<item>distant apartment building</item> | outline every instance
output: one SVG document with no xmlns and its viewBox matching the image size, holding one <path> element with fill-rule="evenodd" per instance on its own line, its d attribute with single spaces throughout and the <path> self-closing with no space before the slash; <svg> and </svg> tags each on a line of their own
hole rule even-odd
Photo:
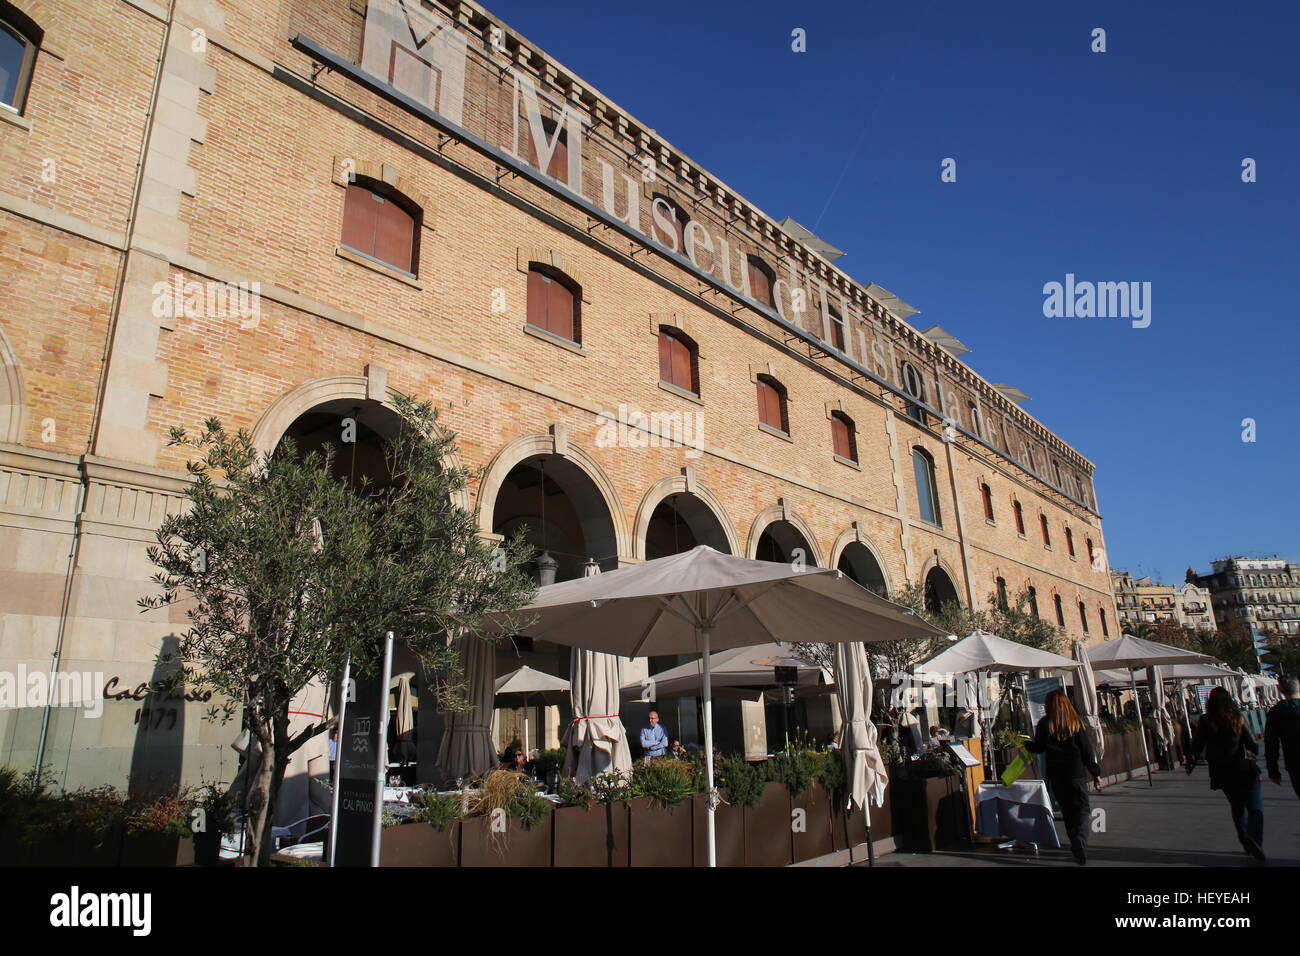
<svg viewBox="0 0 1300 956">
<path fill-rule="evenodd" d="M 1210 592 L 1214 618 L 1220 624 L 1234 618 L 1244 621 L 1250 629 L 1271 628 L 1286 634 L 1300 633 L 1300 565 L 1281 558 L 1232 557 L 1212 562 L 1212 572 L 1194 576 L 1194 583 Z"/>
<path fill-rule="evenodd" d="M 1150 577 L 1136 578 L 1124 571 L 1110 571 L 1121 628 L 1132 623 L 1170 621 L 1194 630 L 1217 631 L 1209 591 L 1190 582 L 1178 587 L 1153 583 Z"/>
</svg>

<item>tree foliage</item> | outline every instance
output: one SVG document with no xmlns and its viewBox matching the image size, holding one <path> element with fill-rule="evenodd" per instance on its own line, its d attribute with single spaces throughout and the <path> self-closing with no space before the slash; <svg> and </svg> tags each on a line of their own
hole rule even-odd
<svg viewBox="0 0 1300 956">
<path fill-rule="evenodd" d="M 357 488 L 332 474 L 333 449 L 301 456 L 288 436 L 271 454 L 259 454 L 247 432 L 228 433 L 219 420 L 209 419 L 196 436 L 172 428 L 169 443 L 193 449 L 184 509 L 163 519 L 149 553 L 161 593 L 138 602 L 144 608 L 184 607 L 189 626 L 167 663 L 174 668 L 168 682 L 212 690 L 228 702 L 224 711 L 211 710 L 208 717 L 226 719 L 240 712 L 261 754 L 256 782 L 249 784 L 253 858 L 265 860 L 269 846 L 263 835 L 290 755 L 325 726 L 321 723 L 291 738 L 288 731 L 290 701 L 311 683 L 336 681 L 349 657 L 355 672 L 374 674 L 382 634 L 391 630 L 408 645 L 439 683 L 425 692 L 447 710 L 466 708 L 461 670 L 451 637 L 463 629 L 482 633 L 485 613 L 518 609 L 531 599 L 533 585 L 522 566 L 531 554 L 520 536 L 498 549 L 480 538 L 475 516 L 454 503 L 469 479 L 465 468 L 452 466 L 454 436 L 440 432 L 434 407 L 394 392 L 392 402 L 401 424 L 382 449 L 392 481 L 380 488 L 363 479 Z"/>
</svg>

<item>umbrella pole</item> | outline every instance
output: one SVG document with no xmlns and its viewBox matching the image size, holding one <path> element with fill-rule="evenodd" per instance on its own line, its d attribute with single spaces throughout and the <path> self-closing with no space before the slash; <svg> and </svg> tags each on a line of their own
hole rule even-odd
<svg viewBox="0 0 1300 956">
<path fill-rule="evenodd" d="M 1136 669 L 1130 668 L 1131 683 L 1135 706 L 1139 719 L 1140 738 L 1148 779 L 1149 786 L 1153 786 L 1149 755 L 1146 743 L 1144 722 L 1136 682 Z"/>
<path fill-rule="evenodd" d="M 716 799 L 714 777 L 712 711 L 711 706 L 711 681 L 710 648 L 711 630 L 707 625 L 700 628 L 703 658 L 703 694 L 706 776 L 707 787 L 706 796 L 707 865 L 711 868 L 716 867 L 716 842 L 715 821 Z"/>
</svg>

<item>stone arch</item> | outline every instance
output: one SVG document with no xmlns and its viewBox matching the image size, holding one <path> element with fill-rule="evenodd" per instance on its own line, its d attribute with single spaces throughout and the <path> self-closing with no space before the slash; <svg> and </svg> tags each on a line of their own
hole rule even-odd
<svg viewBox="0 0 1300 956">
<path fill-rule="evenodd" d="M 718 522 L 725 536 L 731 554 L 740 554 L 739 539 L 733 524 L 720 500 L 707 488 L 694 481 L 688 481 L 684 475 L 667 476 L 652 485 L 643 498 L 637 512 L 633 537 L 634 556 L 639 560 L 646 560 L 646 537 L 655 509 L 673 494 L 689 494 L 700 500 Z"/>
<path fill-rule="evenodd" d="M 829 567 L 838 568 L 841 561 L 850 545 L 861 545 L 873 558 L 883 580 L 885 591 L 887 596 L 894 593 L 892 580 L 886 565 L 882 559 L 880 550 L 869 537 L 858 528 L 850 528 L 842 532 L 837 538 L 832 548 Z"/>
<path fill-rule="evenodd" d="M 812 561 L 817 567 L 826 567 L 823 556 L 813 533 L 805 520 L 796 513 L 782 505 L 777 505 L 759 512 L 755 517 L 751 525 L 746 548 L 746 556 L 751 559 L 755 559 L 758 552 L 759 543 L 763 533 L 770 525 L 783 521 L 789 523 L 803 538 L 810 548 Z"/>
<path fill-rule="evenodd" d="M 949 599 L 961 605 L 961 595 L 957 585 L 958 579 L 953 569 L 937 555 L 933 555 L 926 563 L 920 579 L 923 589 L 924 599 L 928 606 L 931 599 L 932 591 L 937 591 L 937 600 L 942 603 L 947 603 Z"/>
<path fill-rule="evenodd" d="M 253 445 L 261 453 L 271 453 L 291 425 L 301 416 L 322 405 L 337 401 L 373 402 L 395 414 L 396 410 L 388 398 L 387 390 L 377 377 L 357 376 L 333 376 L 315 379 L 302 383 L 279 397 L 265 410 L 252 430 Z M 463 488 L 455 496 L 455 504 L 467 510 L 471 507 L 468 490 Z M 452 453 L 444 462 L 450 468 L 461 468 L 459 453 Z M 383 392 L 384 398 L 373 398 L 371 392 Z"/>
<path fill-rule="evenodd" d="M 2 330 L 0 330 L 0 442 L 15 444 L 21 442 L 24 408 L 24 391 L 20 367 Z"/>
<path fill-rule="evenodd" d="M 579 468 L 593 484 L 603 499 L 614 529 L 614 535 L 620 565 L 633 556 L 630 536 L 620 498 L 612 481 L 596 459 L 581 447 L 571 443 L 562 434 L 558 437 L 552 433 L 525 436 L 515 440 L 500 450 L 489 464 L 480 482 L 476 503 L 480 532 L 486 536 L 492 536 L 496 499 L 513 467 L 534 456 L 557 455 Z"/>
</svg>

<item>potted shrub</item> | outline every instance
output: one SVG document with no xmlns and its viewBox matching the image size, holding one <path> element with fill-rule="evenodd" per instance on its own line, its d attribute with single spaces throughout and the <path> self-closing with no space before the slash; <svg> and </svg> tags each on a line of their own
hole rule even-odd
<svg viewBox="0 0 1300 956">
<path fill-rule="evenodd" d="M 409 818 L 383 830 L 381 849 L 381 866 L 422 866 L 453 867 L 459 865 L 461 828 L 460 823 L 464 810 L 460 796 L 455 794 L 439 794 L 435 791 L 415 791 L 411 797 L 413 811 Z"/>
<path fill-rule="evenodd" d="M 617 774 L 604 774 L 580 784 L 571 779 L 560 779 L 557 791 L 563 805 L 553 812 L 553 865 L 560 867 L 626 867 L 629 862 L 630 819 L 622 803 L 631 796 L 627 781 Z"/>
<path fill-rule="evenodd" d="M 193 813 L 196 803 L 189 793 L 176 789 L 155 797 L 137 800 L 130 803 L 126 819 L 120 866 L 172 866 L 189 864 L 193 860 L 192 827 L 194 820 Z"/>
<path fill-rule="evenodd" d="M 19 840 L 28 846 L 30 864 L 40 866 L 102 867 L 118 865 L 126 807 L 123 795 L 113 787 L 105 786 L 65 792 L 56 796 L 41 794 L 28 805 L 16 821 L 22 829 Z"/>
<path fill-rule="evenodd" d="M 630 799 L 626 801 L 629 824 L 630 866 L 691 866 L 693 857 L 693 826 L 692 813 L 681 805 L 699 793 L 700 769 L 693 761 L 667 758 L 659 758 L 635 766 L 630 784 Z"/>
<path fill-rule="evenodd" d="M 237 807 L 237 796 L 230 790 L 215 784 L 206 784 L 193 790 L 194 807 L 202 812 L 196 815 L 193 829 L 194 863 L 198 866 L 215 866 L 219 864 L 222 839 L 234 833 L 237 823 L 235 815 Z"/>
<path fill-rule="evenodd" d="M 549 816 L 553 803 L 537 793 L 530 780 L 520 773 L 507 770 L 494 770 L 483 778 L 478 796 L 470 802 L 470 815 L 461 823 L 461 847 L 460 862 L 462 866 L 551 866 L 551 831 Z"/>
</svg>

